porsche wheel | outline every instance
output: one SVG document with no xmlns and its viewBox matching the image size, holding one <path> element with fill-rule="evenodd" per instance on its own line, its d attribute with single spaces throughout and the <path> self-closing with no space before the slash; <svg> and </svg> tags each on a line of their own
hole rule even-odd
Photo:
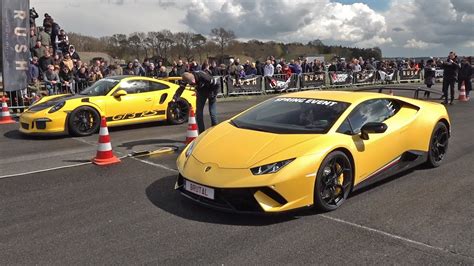
<svg viewBox="0 0 474 266">
<path fill-rule="evenodd" d="M 100 117 L 97 111 L 90 107 L 84 106 L 78 108 L 71 112 L 68 122 L 69 130 L 70 133 L 75 136 L 85 136 L 90 135 L 98 131 L 100 124 Z"/>
<path fill-rule="evenodd" d="M 349 194 L 351 188 L 353 176 L 353 171 L 351 163 L 347 155 L 340 151 L 334 151 L 327 156 L 322 162 L 317 174 L 317 178 L 315 183 L 314 196 L 314 203 L 316 208 L 323 211 L 331 211 L 337 209 L 345 200 Z"/>
<path fill-rule="evenodd" d="M 448 129 L 444 123 L 438 122 L 434 129 L 431 137 L 429 151 L 427 165 L 434 168 L 440 166 L 444 159 L 448 148 L 449 136 Z"/>
<path fill-rule="evenodd" d="M 187 101 L 181 98 L 174 102 L 170 102 L 168 106 L 167 115 L 167 119 L 168 123 L 175 125 L 181 124 L 187 121 L 188 120 L 189 112 L 189 105 Z"/>
</svg>

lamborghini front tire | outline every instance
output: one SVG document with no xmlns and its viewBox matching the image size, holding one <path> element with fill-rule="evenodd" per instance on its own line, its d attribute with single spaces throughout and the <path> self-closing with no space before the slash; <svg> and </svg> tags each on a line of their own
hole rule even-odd
<svg viewBox="0 0 474 266">
<path fill-rule="evenodd" d="M 343 204 L 350 192 L 353 178 L 353 168 L 350 160 L 344 152 L 340 151 L 333 151 L 323 160 L 317 174 L 314 191 L 314 205 L 318 210 L 325 211 L 331 211 L 336 209 Z"/>
</svg>

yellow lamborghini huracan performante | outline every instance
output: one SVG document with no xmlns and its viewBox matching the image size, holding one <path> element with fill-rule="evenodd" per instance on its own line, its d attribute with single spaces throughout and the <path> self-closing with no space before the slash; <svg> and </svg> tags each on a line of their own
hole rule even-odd
<svg viewBox="0 0 474 266">
<path fill-rule="evenodd" d="M 165 120 L 172 124 L 180 124 L 187 121 L 190 105 L 195 106 L 196 97 L 194 91 L 184 90 L 181 95 L 175 95 L 179 86 L 173 83 L 145 77 L 131 76 L 116 76 L 102 79 L 75 95 L 57 95 L 45 97 L 33 105 L 20 116 L 20 132 L 27 134 L 58 134 L 69 133 L 76 136 L 89 135 L 99 130 L 101 115 L 106 117 L 108 126 L 116 126 Z"/>
<path fill-rule="evenodd" d="M 309 91 L 289 94 L 267 100 L 204 132 L 184 149 L 176 161 L 179 173 L 175 188 L 185 196 L 202 204 L 224 210 L 240 212 L 278 212 L 311 206 L 326 211 L 335 210 L 345 201 L 351 191 L 370 183 L 423 163 L 433 167 L 439 166 L 445 158 L 450 134 L 450 121 L 445 107 L 441 104 L 376 93 L 360 92 Z"/>
</svg>

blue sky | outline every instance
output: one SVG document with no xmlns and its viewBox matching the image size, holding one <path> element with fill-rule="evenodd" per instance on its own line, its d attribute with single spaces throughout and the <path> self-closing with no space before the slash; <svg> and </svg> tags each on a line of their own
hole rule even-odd
<svg viewBox="0 0 474 266">
<path fill-rule="evenodd" d="M 362 3 L 366 4 L 373 9 L 377 11 L 385 11 L 389 9 L 390 5 L 390 0 L 333 0 L 333 2 L 338 2 L 343 4 L 347 4 Z M 437 0 L 432 0 L 435 1 Z"/>
</svg>

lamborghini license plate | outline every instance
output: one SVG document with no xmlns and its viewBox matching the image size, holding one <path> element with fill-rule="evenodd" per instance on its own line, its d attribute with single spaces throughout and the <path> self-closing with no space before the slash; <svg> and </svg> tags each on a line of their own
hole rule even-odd
<svg viewBox="0 0 474 266">
<path fill-rule="evenodd" d="M 184 185 L 185 190 L 186 190 L 193 193 L 210 199 L 214 199 L 214 189 L 204 186 L 185 180 L 185 187 Z"/>
</svg>

